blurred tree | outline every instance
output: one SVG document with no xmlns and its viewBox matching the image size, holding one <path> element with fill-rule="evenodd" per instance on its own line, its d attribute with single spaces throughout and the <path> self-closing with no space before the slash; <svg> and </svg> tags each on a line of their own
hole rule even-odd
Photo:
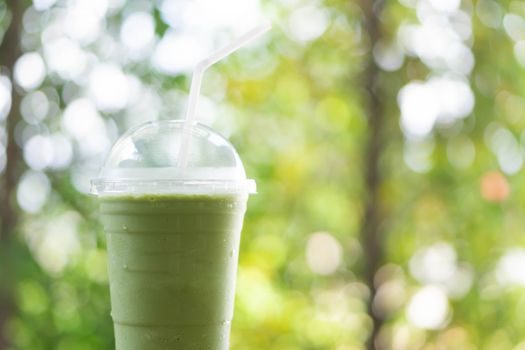
<svg viewBox="0 0 525 350">
<path fill-rule="evenodd" d="M 20 149 L 15 140 L 15 128 L 20 119 L 20 106 L 21 96 L 13 85 L 11 96 L 11 109 L 7 118 L 5 129 L 7 133 L 6 151 L 6 162 L 4 171 L 2 175 L 2 185 L 0 189 L 0 283 L 0 349 L 7 349 L 10 343 L 9 334 L 7 324 L 15 310 L 13 287 L 15 278 L 12 257 L 15 253 L 11 251 L 12 245 L 12 237 L 17 226 L 18 218 L 18 209 L 16 205 L 14 194 L 18 180 L 21 174 L 23 163 Z M 20 46 L 22 26 L 22 17 L 28 1 L 9 0 L 4 3 L 10 16 L 8 20 L 5 14 L 2 21 L 9 21 L 0 46 L 0 66 L 4 67 L 12 79 L 16 61 L 22 52 Z"/>
<path fill-rule="evenodd" d="M 384 130 L 387 125 L 385 121 L 385 107 L 383 103 L 385 97 L 381 92 L 382 86 L 380 78 L 380 69 L 373 56 L 373 49 L 379 45 L 383 39 L 383 30 L 381 21 L 384 4 L 384 0 L 367 1 L 369 0 L 361 0 L 361 6 L 363 13 L 364 28 L 368 37 L 366 58 L 362 84 L 365 90 L 364 100 L 366 117 L 368 122 L 366 148 L 364 155 L 364 194 L 365 198 L 364 211 L 361 227 L 361 234 L 364 256 L 364 278 L 370 290 L 370 295 L 368 301 L 368 311 L 373 323 L 372 330 L 368 340 L 368 350 L 376 350 L 377 339 L 383 323 L 382 316 L 374 310 L 374 303 L 377 293 L 375 280 L 377 272 L 384 262 L 385 258 L 383 248 L 382 226 L 385 219 L 381 207 L 382 207 L 380 191 L 382 184 L 382 168 L 379 163 L 387 143 L 387 134 Z"/>
</svg>

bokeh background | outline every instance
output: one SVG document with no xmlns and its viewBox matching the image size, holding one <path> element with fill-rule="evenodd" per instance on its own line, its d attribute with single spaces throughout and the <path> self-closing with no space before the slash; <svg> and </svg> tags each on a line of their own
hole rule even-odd
<svg viewBox="0 0 525 350">
<path fill-rule="evenodd" d="M 113 142 L 129 128 L 151 119 L 182 118 L 194 62 L 265 18 L 274 21 L 273 32 L 207 71 L 198 118 L 226 135 L 238 149 L 251 178 L 257 179 L 259 194 L 251 198 L 243 234 L 231 350 L 483 349 L 492 350 L 525 350 L 525 184 L 523 177 L 525 154 L 525 1 L 483 0 L 291 0 L 0 0 L 0 350 L 114 350 L 104 237 L 88 187 Z"/>
</svg>

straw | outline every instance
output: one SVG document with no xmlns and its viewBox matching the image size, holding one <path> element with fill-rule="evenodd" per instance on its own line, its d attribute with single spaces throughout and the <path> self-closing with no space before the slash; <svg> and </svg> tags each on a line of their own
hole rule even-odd
<svg viewBox="0 0 525 350">
<path fill-rule="evenodd" d="M 271 27 L 271 23 L 267 22 L 254 28 L 236 39 L 231 43 L 216 51 L 208 57 L 197 64 L 193 72 L 187 108 L 185 117 L 184 132 L 178 159 L 178 168 L 186 168 L 189 154 L 190 135 L 189 131 L 196 118 L 196 114 L 204 72 L 211 66 L 268 31 Z"/>
</svg>

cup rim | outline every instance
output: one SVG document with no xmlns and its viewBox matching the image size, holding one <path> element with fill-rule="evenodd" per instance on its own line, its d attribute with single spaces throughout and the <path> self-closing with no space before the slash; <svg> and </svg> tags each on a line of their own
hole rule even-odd
<svg viewBox="0 0 525 350">
<path fill-rule="evenodd" d="M 112 179 L 96 178 L 91 181 L 91 188 L 90 193 L 95 196 L 116 195 L 166 194 L 179 194 L 183 195 L 200 194 L 257 194 L 256 183 L 253 179 L 231 180 L 194 180 L 172 179 Z"/>
</svg>

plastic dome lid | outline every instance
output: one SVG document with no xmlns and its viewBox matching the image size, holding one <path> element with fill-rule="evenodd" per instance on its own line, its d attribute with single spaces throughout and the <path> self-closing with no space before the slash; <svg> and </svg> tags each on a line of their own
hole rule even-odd
<svg viewBox="0 0 525 350">
<path fill-rule="evenodd" d="M 234 147 L 222 136 L 203 124 L 195 123 L 189 127 L 185 126 L 185 122 L 180 120 L 167 120 L 146 123 L 127 132 L 113 146 L 98 177 L 92 181 L 91 193 L 98 195 L 141 194 L 216 194 L 255 193 L 255 181 L 246 178 L 244 167 Z M 186 165 L 181 165 L 181 148 L 187 145 Z"/>
</svg>

